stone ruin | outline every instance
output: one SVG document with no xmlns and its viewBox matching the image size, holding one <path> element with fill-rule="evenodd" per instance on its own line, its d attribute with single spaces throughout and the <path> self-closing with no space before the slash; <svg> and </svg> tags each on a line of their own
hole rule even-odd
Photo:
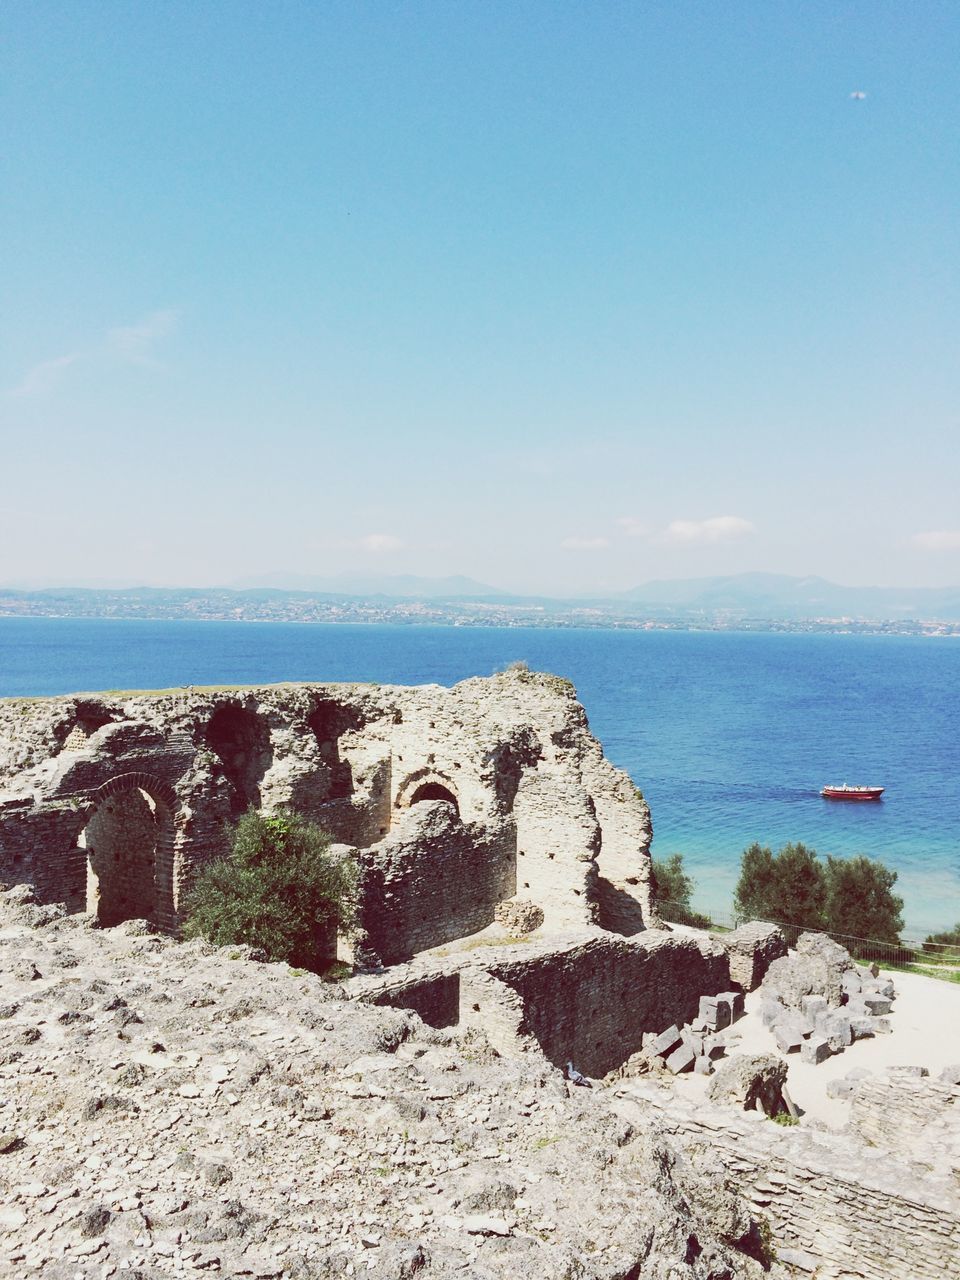
<svg viewBox="0 0 960 1280">
<path fill-rule="evenodd" d="M 920 1069 L 877 1081 L 853 1072 L 831 1091 L 852 1100 L 849 1133 L 829 1134 L 760 1123 L 781 1108 L 785 1062 L 769 1054 L 724 1058 L 744 994 L 762 985 L 763 1016 L 782 1049 L 818 1062 L 858 1036 L 883 1032 L 893 988 L 821 935 L 804 935 L 793 954 L 775 927 L 754 922 L 724 936 L 664 928 L 657 916 L 650 866 L 651 822 L 646 802 L 627 776 L 606 760 L 568 681 L 518 670 L 445 688 L 318 684 L 0 701 L 0 872 L 11 917 L 40 929 L 67 910 L 103 927 L 144 920 L 162 934 L 177 936 L 184 894 L 198 866 L 227 852 L 232 822 L 251 805 L 269 813 L 292 808 L 319 822 L 362 872 L 358 958 L 366 969 L 340 988 L 347 1003 L 418 1015 L 422 1026 L 476 1038 L 505 1063 L 573 1063 L 589 1077 L 606 1080 L 624 1121 L 655 1120 L 697 1166 L 705 1161 L 774 1226 L 784 1275 L 938 1277 L 949 1274 L 958 1219 L 957 1079 L 925 1080 Z M 635 1079 L 639 1060 L 644 1072 L 712 1074 L 706 1098 L 694 1105 L 651 1073 Z"/>
<path fill-rule="evenodd" d="M 845 948 L 822 933 L 801 933 L 794 952 L 772 961 L 762 982 L 761 1018 L 773 1033 L 778 1049 L 787 1054 L 798 1052 L 803 1061 L 818 1064 L 849 1047 L 855 1040 L 890 1032 L 889 1015 L 896 992 L 891 978 L 881 978 L 878 967 L 857 965 Z"/>
<path fill-rule="evenodd" d="M 683 1057 L 715 1058 L 718 1041 L 705 1045 L 703 997 L 755 986 L 784 943 L 770 926 L 747 926 L 726 942 L 665 931 L 656 915 L 649 852 L 651 825 L 647 804 L 628 776 L 607 761 L 569 682 L 553 676 L 515 670 L 445 688 L 312 684 L 0 701 L 0 883 L 31 886 L 33 910 L 59 903 L 105 927 L 143 918 L 161 932 L 177 935 L 182 899 L 198 866 L 228 850 L 231 825 L 250 805 L 268 813 L 291 808 L 315 820 L 331 835 L 337 856 L 354 859 L 360 868 L 360 927 L 349 943 L 362 974 L 349 985 L 353 999 L 412 1009 L 434 1027 L 477 1025 L 506 1055 L 534 1048 L 560 1067 L 570 1058 L 588 1075 L 608 1075 L 675 1023 L 683 1027 Z M 481 933 L 483 946 L 457 946 Z"/>
<path fill-rule="evenodd" d="M 512 920 L 541 918 L 550 931 L 594 925 L 627 937 L 654 923 L 649 852 L 651 829 L 648 807 L 628 777 L 606 760 L 569 683 L 556 677 L 516 671 L 446 687 L 306 684 L 133 695 L 104 694 L 0 701 L 0 881 L 32 884 L 40 900 L 94 913 L 102 926 L 145 917 L 163 932 L 176 933 L 181 899 L 196 866 L 227 851 L 231 823 L 251 805 L 267 812 L 290 808 L 318 821 L 363 869 L 364 945 L 369 955 L 388 965 L 482 929 L 508 908 Z"/>
</svg>

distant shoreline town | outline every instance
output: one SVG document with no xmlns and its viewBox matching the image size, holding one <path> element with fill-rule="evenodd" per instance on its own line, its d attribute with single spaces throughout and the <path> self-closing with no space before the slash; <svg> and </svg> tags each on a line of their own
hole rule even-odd
<svg viewBox="0 0 960 1280">
<path fill-rule="evenodd" d="M 778 612 L 773 601 L 766 608 L 733 603 L 713 604 L 706 602 L 660 603 L 635 600 L 572 601 L 568 600 L 452 597 L 438 598 L 297 591 L 272 588 L 253 589 L 74 588 L 27 591 L 0 588 L 0 618 L 118 619 L 122 620 L 420 625 L 474 627 L 570 628 L 640 630 L 770 632 L 960 637 L 960 619 L 867 616 Z"/>
</svg>

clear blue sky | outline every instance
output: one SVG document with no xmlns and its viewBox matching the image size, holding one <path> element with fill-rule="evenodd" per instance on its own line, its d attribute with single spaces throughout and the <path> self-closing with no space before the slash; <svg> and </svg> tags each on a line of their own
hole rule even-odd
<svg viewBox="0 0 960 1280">
<path fill-rule="evenodd" d="M 8 0 L 2 11 L 0 338 L 0 581 L 214 584 L 273 571 L 463 573 L 510 588 L 559 591 L 629 587 L 647 579 L 767 569 L 858 583 L 933 585 L 960 582 L 960 94 L 960 9 L 955 0 L 699 3 L 470 2 L 84 3 Z"/>
</svg>

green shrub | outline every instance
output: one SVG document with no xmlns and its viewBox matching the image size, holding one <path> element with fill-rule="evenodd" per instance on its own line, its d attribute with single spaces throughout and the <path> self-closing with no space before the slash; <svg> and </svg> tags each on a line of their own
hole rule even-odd
<svg viewBox="0 0 960 1280">
<path fill-rule="evenodd" d="M 332 963 L 331 942 L 338 930 L 348 930 L 355 924 L 357 876 L 355 864 L 329 857 L 329 840 L 319 827 L 296 814 L 265 816 L 251 809 L 237 823 L 229 856 L 201 868 L 183 906 L 185 936 L 202 936 L 216 945 L 246 944 L 263 949 L 269 959 L 320 973 Z"/>
<path fill-rule="evenodd" d="M 926 944 L 942 944 L 947 946 L 960 948 L 960 922 L 958 922 L 953 929 L 926 936 L 924 950 L 935 951 L 941 949 L 938 947 L 927 947 Z"/>
<path fill-rule="evenodd" d="M 652 860 L 652 866 L 657 903 L 663 918 L 669 921 L 700 928 L 708 928 L 712 922 L 709 917 L 692 909 L 691 900 L 695 887 L 695 881 L 684 872 L 682 853 L 674 853 L 665 861 Z"/>
</svg>

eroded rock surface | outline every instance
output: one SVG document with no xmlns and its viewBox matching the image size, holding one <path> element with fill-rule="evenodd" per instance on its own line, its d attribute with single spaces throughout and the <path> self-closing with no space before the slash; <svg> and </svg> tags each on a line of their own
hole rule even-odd
<svg viewBox="0 0 960 1280">
<path fill-rule="evenodd" d="M 281 966 L 254 963 L 244 951 L 178 943 L 134 923 L 96 930 L 84 916 L 59 917 L 33 928 L 19 917 L 26 894 L 0 895 L 0 1260 L 10 1273 L 62 1280 L 79 1275 L 206 1275 L 311 1278 L 355 1274 L 562 1280 L 691 1279 L 714 1280 L 761 1274 L 743 1248 L 752 1247 L 755 1220 L 718 1170 L 706 1170 L 662 1137 L 658 1124 L 628 1124 L 610 1108 L 604 1091 L 573 1089 L 540 1054 L 499 1058 L 479 1029 L 437 1031 L 409 1011 L 345 1002 L 339 989 Z"/>
</svg>

